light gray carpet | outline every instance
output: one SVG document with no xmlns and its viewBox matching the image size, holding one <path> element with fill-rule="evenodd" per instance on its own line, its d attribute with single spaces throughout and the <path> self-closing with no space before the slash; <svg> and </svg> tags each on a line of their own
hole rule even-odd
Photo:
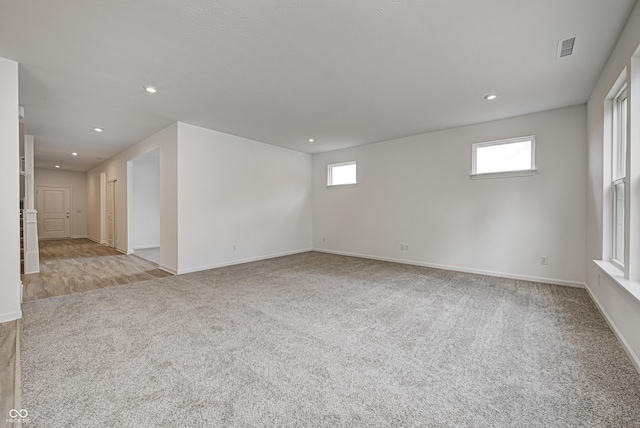
<svg viewBox="0 0 640 428">
<path fill-rule="evenodd" d="M 340 426 L 640 426 L 640 377 L 584 290 L 323 254 L 315 252 L 31 302 L 24 305 L 22 354 L 24 404 L 34 427 L 103 427 Z"/>
<path fill-rule="evenodd" d="M 159 247 L 155 248 L 151 248 L 139 249 L 134 250 L 134 255 L 157 264 L 161 263 L 160 262 L 160 248 Z"/>
</svg>

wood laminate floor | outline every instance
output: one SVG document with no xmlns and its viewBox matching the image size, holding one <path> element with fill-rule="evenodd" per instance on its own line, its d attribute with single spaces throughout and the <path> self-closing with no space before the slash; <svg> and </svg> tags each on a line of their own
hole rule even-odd
<svg viewBox="0 0 640 428">
<path fill-rule="evenodd" d="M 22 275 L 22 281 L 24 285 L 23 296 L 23 301 L 29 301 L 118 285 L 128 284 L 172 275 L 159 269 L 158 265 L 135 256 L 123 254 L 112 248 L 101 245 L 87 239 L 65 239 L 57 240 L 40 241 L 40 273 Z"/>
<path fill-rule="evenodd" d="M 18 325 L 18 321 L 9 321 L 11 322 L 0 323 L 0 418 L 0 427 L 8 426 L 9 414 L 12 409 L 18 407 L 15 402 L 16 364 L 16 338 Z"/>
</svg>

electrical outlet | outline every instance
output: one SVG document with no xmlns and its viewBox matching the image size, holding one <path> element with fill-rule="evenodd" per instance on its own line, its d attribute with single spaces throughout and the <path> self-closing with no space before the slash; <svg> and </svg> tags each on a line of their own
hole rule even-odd
<svg viewBox="0 0 640 428">
<path fill-rule="evenodd" d="M 598 274 L 598 285 L 601 285 L 601 274 Z"/>
<path fill-rule="evenodd" d="M 233 245 L 232 247 L 232 251 L 237 251 L 237 249 L 236 245 Z"/>
<path fill-rule="evenodd" d="M 548 257 L 546 256 L 540 256 L 540 264 L 543 265 L 548 265 Z"/>
<path fill-rule="evenodd" d="M 403 251 L 408 251 L 409 249 L 409 248 L 408 244 L 400 244 L 400 250 Z"/>
<path fill-rule="evenodd" d="M 326 238 L 324 236 L 322 239 L 322 242 L 326 242 Z"/>
</svg>

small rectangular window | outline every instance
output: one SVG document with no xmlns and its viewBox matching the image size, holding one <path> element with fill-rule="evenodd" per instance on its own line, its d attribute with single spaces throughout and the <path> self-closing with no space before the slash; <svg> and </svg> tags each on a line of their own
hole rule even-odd
<svg viewBox="0 0 640 428">
<path fill-rule="evenodd" d="M 472 145 L 472 175 L 476 175 L 489 174 L 497 176 L 521 175 L 517 173 L 530 173 L 535 172 L 535 136 L 523 137 L 497 141 L 481 143 L 476 143 Z"/>
<path fill-rule="evenodd" d="M 328 165 L 327 180 L 327 186 L 333 186 L 355 184 L 357 183 L 356 178 L 356 161 L 347 162 L 332 164 Z"/>
</svg>

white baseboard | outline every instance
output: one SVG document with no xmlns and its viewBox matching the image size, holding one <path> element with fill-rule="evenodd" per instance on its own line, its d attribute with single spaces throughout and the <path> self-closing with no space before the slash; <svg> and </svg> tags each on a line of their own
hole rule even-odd
<svg viewBox="0 0 640 428">
<path fill-rule="evenodd" d="M 291 251 L 249 258 L 220 263 L 199 267 L 186 269 L 182 270 L 178 270 L 178 274 L 183 274 L 212 269 L 228 266 L 246 263 L 280 257 L 290 255 L 298 254 L 308 252 L 313 250 L 310 247 L 305 249 L 295 250 Z M 166 270 L 162 268 L 162 266 L 161 269 Z"/>
<path fill-rule="evenodd" d="M 374 256 L 363 254 L 338 251 L 316 248 L 313 251 L 339 255 L 391 262 L 432 268 L 446 270 L 484 275 L 512 279 L 556 285 L 567 286 L 578 288 L 585 288 L 585 284 L 580 282 L 522 275 L 491 271 L 453 266 L 430 263 L 385 257 Z"/>
<path fill-rule="evenodd" d="M 160 246 L 159 242 L 158 244 L 143 245 L 139 246 L 135 246 L 133 249 L 134 251 L 137 250 L 144 249 L 159 248 Z"/>
<path fill-rule="evenodd" d="M 86 235 L 73 235 L 72 234 L 71 239 L 86 239 L 89 237 Z"/>
<path fill-rule="evenodd" d="M 89 236 L 86 236 L 86 238 L 94 242 L 99 244 L 104 245 L 106 244 L 106 241 L 102 241 L 93 237 Z"/>
<path fill-rule="evenodd" d="M 171 268 L 168 267 L 163 265 L 159 265 L 159 269 L 174 275 L 177 275 L 178 273 L 175 269 Z"/>
<path fill-rule="evenodd" d="M 14 311 L 16 312 L 11 312 L 3 314 L 0 314 L 0 323 L 2 323 L 16 320 L 22 318 L 22 311 Z"/>
<path fill-rule="evenodd" d="M 590 297 L 593 301 L 614 334 L 618 340 L 621 344 L 625 352 L 628 356 L 638 372 L 640 374 L 640 358 L 638 357 L 630 346 L 609 315 L 595 295 L 590 289 L 587 283 L 585 288 Z"/>
</svg>

